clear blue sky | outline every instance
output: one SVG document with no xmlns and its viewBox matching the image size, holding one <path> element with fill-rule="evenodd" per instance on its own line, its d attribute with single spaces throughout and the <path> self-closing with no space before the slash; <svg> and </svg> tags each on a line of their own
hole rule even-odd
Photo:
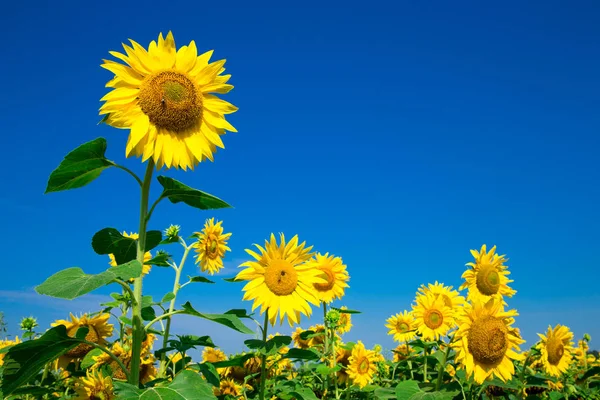
<svg viewBox="0 0 600 400">
<path fill-rule="evenodd" d="M 169 203 L 161 204 L 149 228 L 162 230 L 171 223 L 181 224 L 186 234 L 201 229 L 205 217 L 218 217 L 233 234 L 225 277 L 246 257 L 243 249 L 263 241 L 272 231 L 298 235 L 319 250 L 342 256 L 351 273 L 351 286 L 342 304 L 364 311 L 347 339 L 393 346 L 384 329 L 385 318 L 408 307 L 419 284 L 437 280 L 457 287 L 471 248 L 495 244 L 508 258 L 517 294 L 508 304 L 521 312 L 517 322 L 529 344 L 550 324 L 568 324 L 579 338 L 586 331 L 592 335 L 592 347 L 600 348 L 599 224 L 600 220 L 600 52 L 600 5 L 596 2 L 504 2 L 501 8 L 474 2 L 303 2 L 294 6 L 276 2 L 101 2 L 7 3 L 0 18 L 3 39 L 1 71 L 0 124 L 3 139 L 0 201 L 3 232 L 3 276 L 0 286 L 0 310 L 5 312 L 13 335 L 20 317 L 33 313 L 45 325 L 69 311 L 88 311 L 111 290 L 104 290 L 70 303 L 36 295 L 32 288 L 63 267 L 79 266 L 91 274 L 107 268 L 107 257 L 95 255 L 90 246 L 91 236 L 106 225 L 129 231 L 137 230 L 138 192 L 130 177 L 117 170 L 108 170 L 96 181 L 81 190 L 43 195 L 48 176 L 70 149 L 99 136 L 109 139 L 108 157 L 142 172 L 138 159 L 123 160 L 127 132 L 99 125 L 97 111 L 110 73 L 100 68 L 101 61 L 130 37 L 146 46 L 161 32 L 173 31 L 178 47 L 194 39 L 200 50 L 215 49 L 215 58 L 225 58 L 235 89 L 225 98 L 241 108 L 230 120 L 240 132 L 224 136 L 226 149 L 218 152 L 215 163 L 202 165 L 193 173 L 167 171 L 169 175 L 228 200 L 236 209 L 209 213 Z M 252 305 L 241 301 L 241 284 L 190 285 L 181 293 L 200 310 L 215 312 Z M 186 317 L 175 322 L 176 330 L 210 335 L 227 350 L 236 350 L 244 337 Z M 156 298 L 171 289 L 172 270 L 155 268 L 144 286 Z M 191 263 L 185 272 L 196 274 Z"/>
</svg>

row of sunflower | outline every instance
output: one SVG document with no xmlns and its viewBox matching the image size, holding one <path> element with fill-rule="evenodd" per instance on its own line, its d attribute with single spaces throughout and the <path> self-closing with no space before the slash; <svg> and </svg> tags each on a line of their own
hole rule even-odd
<svg viewBox="0 0 600 400">
<path fill-rule="evenodd" d="M 69 153 L 51 175 L 45 193 L 81 188 L 99 177 L 105 168 L 117 168 L 131 175 L 141 190 L 138 233 L 128 233 L 109 226 L 97 232 L 91 240 L 95 253 L 109 257 L 109 268 L 93 275 L 74 267 L 57 272 L 35 289 L 40 294 L 71 300 L 108 284 L 121 288 L 97 312 L 55 321 L 42 335 L 35 333 L 36 320 L 28 317 L 22 321 L 23 339 L 0 341 L 0 397 L 15 399 L 262 399 L 301 400 L 328 399 L 408 399 L 541 398 L 598 398 L 600 361 L 589 353 L 587 335 L 574 348 L 573 335 L 566 326 L 551 327 L 529 351 L 520 351 L 524 341 L 515 325 L 517 313 L 506 302 L 514 295 L 505 256 L 496 253 L 496 248 L 471 251 L 475 261 L 468 263 L 459 291 L 437 282 L 419 287 L 413 305 L 386 320 L 385 326 L 398 345 L 390 351 L 345 339 L 357 311 L 333 304 L 344 297 L 350 277 L 341 256 L 318 252 L 297 237 L 271 236 L 262 244 L 246 250 L 250 259 L 239 266 L 243 269 L 230 281 L 244 282 L 242 300 L 252 301 L 251 311 L 236 309 L 220 314 L 202 313 L 188 303 L 178 304 L 178 295 L 188 284 L 215 283 L 205 276 L 190 276 L 182 283 L 184 265 L 192 251 L 200 271 L 212 277 L 221 271 L 231 233 L 225 233 L 222 222 L 207 218 L 203 231 L 194 233 L 189 244 L 176 224 L 163 231 L 147 230 L 153 213 L 162 200 L 181 203 L 203 211 L 231 207 L 227 202 L 161 174 L 155 178 L 164 190 L 154 202 L 150 203 L 150 187 L 154 173 L 163 169 L 193 170 L 200 162 L 213 161 L 217 148 L 225 148 L 221 136 L 237 130 L 225 119 L 238 108 L 216 96 L 231 91 L 230 75 L 223 75 L 225 60 L 211 62 L 212 50 L 199 55 L 194 41 L 177 49 L 171 32 L 144 47 L 134 41 L 123 47 L 126 53 L 110 52 L 118 61 L 104 60 L 102 67 L 113 73 L 100 110 L 104 124 L 129 131 L 125 157 L 140 157 L 147 167 L 142 178 L 129 168 L 106 158 L 107 141 L 102 137 L 84 144 Z M 245 335 L 257 334 L 243 322 L 258 324 L 258 336 L 244 341 L 245 351 L 227 356 L 209 335 L 172 335 L 171 328 L 178 314 L 190 315 L 224 325 Z M 174 275 L 173 287 L 159 301 L 143 293 L 143 280 L 154 267 L 172 268 Z M 313 315 L 313 307 L 323 311 L 323 322 L 303 329 L 300 320 Z M 269 333 L 269 328 L 286 323 L 293 329 L 291 336 Z M 184 253 L 178 263 L 167 249 L 178 243 Z M 201 350 L 201 360 L 190 356 Z"/>
</svg>

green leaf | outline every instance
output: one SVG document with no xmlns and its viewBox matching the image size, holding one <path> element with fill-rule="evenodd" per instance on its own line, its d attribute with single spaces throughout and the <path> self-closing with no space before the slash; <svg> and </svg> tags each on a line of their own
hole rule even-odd
<svg viewBox="0 0 600 400">
<path fill-rule="evenodd" d="M 239 332 L 246 334 L 254 334 L 254 332 L 244 325 L 241 321 L 236 315 L 232 314 L 207 314 L 199 312 L 193 308 L 190 302 L 186 302 L 183 306 L 183 313 L 185 314 L 192 315 L 212 321 L 229 327 Z"/>
<path fill-rule="evenodd" d="M 600 375 L 600 366 L 595 366 L 587 370 L 586 372 L 583 376 L 582 379 L 585 380 L 592 376 Z"/>
<path fill-rule="evenodd" d="M 220 387 L 220 378 L 219 374 L 216 369 L 212 364 L 208 362 L 198 364 L 199 369 L 209 383 L 215 387 Z"/>
<path fill-rule="evenodd" d="M 162 232 L 157 230 L 151 230 L 153 231 L 149 231 L 146 233 L 145 250 L 147 252 L 152 250 L 155 248 L 161 243 L 162 239 Z"/>
<path fill-rule="evenodd" d="M 236 280 L 234 276 L 233 278 L 223 278 L 224 281 L 229 282 L 235 283 L 240 282 L 244 282 L 241 280 Z"/>
<path fill-rule="evenodd" d="M 163 176 L 158 176 L 157 179 L 164 189 L 160 197 L 163 198 L 167 198 L 173 203 L 183 202 L 190 206 L 204 210 L 227 208 L 231 208 L 231 206 L 219 198 L 190 187 L 174 179 Z"/>
<path fill-rule="evenodd" d="M 297 399 L 300 400 L 319 400 L 311 389 L 305 388 L 299 388 L 289 393 L 292 395 Z"/>
<path fill-rule="evenodd" d="M 35 288 L 37 293 L 54 297 L 71 300 L 106 285 L 116 279 L 127 280 L 141 276 L 142 268 L 140 263 L 135 260 L 124 264 L 110 268 L 102 273 L 94 275 L 85 274 L 80 268 L 76 267 L 69 268 L 58 272 L 50 277 L 40 285 Z"/>
<path fill-rule="evenodd" d="M 452 400 L 458 392 L 443 392 L 420 392 L 413 395 L 408 400 Z"/>
<path fill-rule="evenodd" d="M 287 358 L 295 360 L 316 360 L 320 359 L 320 355 L 313 350 L 305 349 L 291 348 L 287 353 L 282 356 L 282 358 Z"/>
<path fill-rule="evenodd" d="M 222 368 L 236 366 L 242 367 L 246 361 L 256 356 L 253 354 L 243 354 L 245 355 L 238 356 L 225 361 L 221 361 L 212 363 L 215 368 Z"/>
<path fill-rule="evenodd" d="M 193 277 L 189 277 L 190 282 L 197 282 L 214 284 L 215 282 L 212 281 L 202 276 L 197 276 Z"/>
<path fill-rule="evenodd" d="M 328 367 L 324 364 L 320 364 L 316 367 L 315 372 L 319 374 L 326 376 L 338 371 L 342 369 L 340 365 L 336 365 L 336 367 Z"/>
<path fill-rule="evenodd" d="M 166 253 L 161 253 L 156 255 L 156 256 L 145 262 L 144 263 L 144 264 L 149 265 L 153 265 L 159 267 L 169 267 L 168 260 L 170 259 L 170 255 Z"/>
<path fill-rule="evenodd" d="M 119 400 L 124 400 L 205 400 L 216 399 L 211 385 L 204 381 L 200 374 L 193 371 L 185 370 L 178 374 L 170 384 L 143 389 L 140 389 L 135 386 L 123 382 L 115 381 L 114 384 Z"/>
<path fill-rule="evenodd" d="M 175 298 L 175 296 L 173 292 L 169 292 L 165 294 L 161 301 L 161 304 L 168 302 Z"/>
<path fill-rule="evenodd" d="M 247 310 L 243 309 L 233 309 L 226 311 L 225 314 L 231 314 L 235 315 L 240 318 L 250 318 L 252 317 L 250 316 L 254 314 L 248 315 L 247 312 Z"/>
<path fill-rule="evenodd" d="M 97 348 L 93 349 L 87 353 L 81 362 L 81 369 L 86 369 L 90 367 L 95 364 L 95 362 L 93 358 L 98 356 L 104 353 L 103 351 Z"/>
<path fill-rule="evenodd" d="M 131 238 L 123 236 L 117 229 L 108 227 L 99 231 L 92 237 L 92 247 L 95 252 L 102 255 L 113 254 L 117 264 L 122 264 L 136 259 L 137 253 L 137 241 Z"/>
<path fill-rule="evenodd" d="M 379 400 L 383 400 L 396 399 L 396 395 L 393 388 L 377 388 L 374 392 L 375 399 Z"/>
<path fill-rule="evenodd" d="M 311 336 L 315 334 L 315 331 L 309 330 L 307 330 L 300 333 L 300 338 L 303 340 L 307 340 L 311 338 Z"/>
<path fill-rule="evenodd" d="M 183 335 L 181 336 L 177 335 L 178 339 L 176 340 L 169 340 L 168 342 L 170 346 L 182 353 L 186 352 L 191 349 L 195 348 L 196 346 L 215 347 L 215 345 L 210 336 L 203 336 L 201 337 L 193 335 Z"/>
<path fill-rule="evenodd" d="M 148 307 L 143 307 L 141 310 L 141 314 L 142 320 L 147 321 L 151 321 L 155 319 L 156 317 L 156 313 L 153 307 L 151 306 L 146 306 Z"/>
<path fill-rule="evenodd" d="M 57 358 L 78 345 L 88 333 L 88 327 L 78 329 L 75 338 L 67 336 L 67 328 L 63 325 L 59 325 L 46 331 L 40 338 L 33 340 L 20 343 L 11 347 L 4 357 L 2 381 L 0 389 L 5 397 L 39 373 L 45 364 Z"/>
<path fill-rule="evenodd" d="M 422 391 L 419 387 L 418 382 L 413 380 L 407 380 L 399 383 L 398 384 L 395 389 L 396 396 L 398 400 L 409 400 L 414 395 Z"/>
<path fill-rule="evenodd" d="M 266 342 L 256 339 L 249 339 L 244 342 L 248 348 L 254 350 L 258 350 L 262 354 L 269 355 L 277 353 L 280 349 L 291 344 L 292 338 L 288 336 L 276 336 Z"/>
<path fill-rule="evenodd" d="M 362 312 L 354 310 L 344 309 L 332 307 L 331 308 L 340 312 L 340 313 L 351 314 L 359 314 Z"/>
<path fill-rule="evenodd" d="M 114 165 L 112 162 L 105 158 L 105 153 L 107 145 L 105 138 L 98 138 L 81 145 L 66 155 L 62 162 L 59 165 L 50 175 L 45 192 L 46 193 L 63 191 L 82 187 L 88 184 L 97 178 L 103 170 Z"/>
<path fill-rule="evenodd" d="M 29 395 L 39 399 L 44 398 L 44 395 L 48 395 L 56 391 L 55 389 L 46 387 L 38 386 L 32 386 L 29 385 L 20 387 L 13 392 L 13 395 L 17 396 Z M 1 395 L 0 398 L 4 398 Z M 26 399 L 29 396 L 25 396 Z"/>
</svg>

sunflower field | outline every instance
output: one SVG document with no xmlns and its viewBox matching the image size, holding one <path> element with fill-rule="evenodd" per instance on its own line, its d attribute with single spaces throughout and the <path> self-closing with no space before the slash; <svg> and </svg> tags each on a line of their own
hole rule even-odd
<svg viewBox="0 0 600 400">
<path fill-rule="evenodd" d="M 512 289 L 507 257 L 492 246 L 471 250 L 458 289 L 438 282 L 424 284 L 416 290 L 414 301 L 375 328 L 385 329 L 398 345 L 390 351 L 343 339 L 352 328 L 352 316 L 360 312 L 342 305 L 351 274 L 340 256 L 313 250 L 313 246 L 294 235 L 272 234 L 247 250 L 247 258 L 234 278 L 220 280 L 219 285 L 240 285 L 240 304 L 246 301 L 250 310 L 238 308 L 211 315 L 178 300 L 178 293 L 191 283 L 214 283 L 229 251 L 227 225 L 208 216 L 201 231 L 184 234 L 178 225 L 151 230 L 153 210 L 171 203 L 182 203 L 202 211 L 231 207 L 224 200 L 157 173 L 163 169 L 193 170 L 201 161 L 213 161 L 217 148 L 224 148 L 221 136 L 236 129 L 225 118 L 238 108 L 220 98 L 233 89 L 222 61 L 211 61 L 212 51 L 199 54 L 194 41 L 177 49 L 171 32 L 144 47 L 133 40 L 122 52 L 109 52 L 117 61 L 105 59 L 102 65 L 111 75 L 100 111 L 103 124 L 130 131 L 124 156 L 140 158 L 146 165 L 145 176 L 137 176 L 132 170 L 105 157 L 107 142 L 103 137 L 86 142 L 68 153 L 49 177 L 46 194 L 85 187 L 109 168 L 117 168 L 130 175 L 140 191 L 138 232 L 122 232 L 110 226 L 99 230 L 91 240 L 94 252 L 107 258 L 110 266 L 99 274 L 89 274 L 76 267 L 56 272 L 35 288 L 39 295 L 65 299 L 77 298 L 107 285 L 116 288 L 109 303 L 98 304 L 97 312 L 60 319 L 41 332 L 34 317 L 23 318 L 21 338 L 0 340 L 0 392 L 5 399 L 166 399 L 269 399 L 273 400 L 358 399 L 438 400 L 465 399 L 600 399 L 600 357 L 589 349 L 590 336 L 575 337 L 567 326 L 557 325 L 540 333 L 538 342 L 525 348 L 510 301 L 516 292 Z M 240 354 L 225 354 L 211 336 L 174 335 L 171 329 L 180 313 L 220 324 L 247 336 Z M 143 279 L 154 268 L 172 268 L 174 280 L 159 300 L 143 293 Z M 203 273 L 195 277 L 182 273 L 189 257 Z M 159 198 L 150 199 L 150 184 L 155 181 L 163 188 Z M 303 319 L 320 314 L 323 322 L 309 327 Z M 292 336 L 277 334 L 277 327 L 286 324 L 293 328 Z M 189 355 L 200 350 L 201 360 Z"/>
</svg>

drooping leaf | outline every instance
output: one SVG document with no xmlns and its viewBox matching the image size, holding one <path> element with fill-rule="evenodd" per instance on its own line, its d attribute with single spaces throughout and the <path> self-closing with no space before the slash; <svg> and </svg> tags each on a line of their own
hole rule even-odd
<svg viewBox="0 0 600 400">
<path fill-rule="evenodd" d="M 153 307 L 151 306 L 146 306 L 148 307 L 143 307 L 141 310 L 141 314 L 142 320 L 147 321 L 151 321 L 155 319 L 156 317 L 156 313 Z"/>
<path fill-rule="evenodd" d="M 45 193 L 56 192 L 78 188 L 85 186 L 97 178 L 103 170 L 114 165 L 112 162 L 105 158 L 105 153 L 107 145 L 105 138 L 98 138 L 81 145 L 67 154 L 63 160 L 59 165 L 51 174 L 48 181 Z"/>
<path fill-rule="evenodd" d="M 227 208 L 231 208 L 231 206 L 222 200 L 212 195 L 190 187 L 172 178 L 162 176 L 158 176 L 157 179 L 164 189 L 161 195 L 162 198 L 168 198 L 173 203 L 183 202 L 188 205 L 200 209 L 205 210 Z"/>
<path fill-rule="evenodd" d="M 310 339 L 311 336 L 315 334 L 315 331 L 309 330 L 307 330 L 300 333 L 300 337 L 302 340 L 306 340 Z"/>
<path fill-rule="evenodd" d="M 291 348 L 287 353 L 282 356 L 282 358 L 288 358 L 294 360 L 315 360 L 320 359 L 320 355 L 314 351 L 309 349 L 305 349 Z"/>
<path fill-rule="evenodd" d="M 289 345 L 293 339 L 288 336 L 275 336 L 275 337 L 265 342 L 261 340 L 255 339 L 249 339 L 244 342 L 249 349 L 256 350 L 261 354 L 270 355 L 278 352 L 282 348 Z"/>
<path fill-rule="evenodd" d="M 115 381 L 114 384 L 117 394 L 119 400 L 206 400 L 216 399 L 211 385 L 202 379 L 201 374 L 188 370 L 184 370 L 178 374 L 171 383 L 144 389 L 140 389 L 133 385 L 122 382 Z"/>
<path fill-rule="evenodd" d="M 222 368 L 236 366 L 243 366 L 246 361 L 254 357 L 254 354 L 245 354 L 240 356 L 239 356 L 223 361 L 216 362 L 212 363 L 215 367 L 216 368 Z"/>
<path fill-rule="evenodd" d="M 360 311 L 345 309 L 337 308 L 333 307 L 331 308 L 340 312 L 340 313 L 351 314 L 358 314 L 362 313 Z"/>
<path fill-rule="evenodd" d="M 241 321 L 236 315 L 232 314 L 208 314 L 199 312 L 193 308 L 190 302 L 187 302 L 182 306 L 184 314 L 192 315 L 212 321 L 229 327 L 239 332 L 247 334 L 253 334 L 254 332 L 244 325 Z"/>
<path fill-rule="evenodd" d="M 422 392 L 419 386 L 417 381 L 411 380 L 407 380 L 399 382 L 395 389 L 396 396 L 398 400 L 410 400 L 412 396 L 420 392 Z"/>
<path fill-rule="evenodd" d="M 297 399 L 300 400 L 319 400 L 316 396 L 313 391 L 307 388 L 299 388 L 289 393 L 292 395 Z"/>
<path fill-rule="evenodd" d="M 211 385 L 218 388 L 220 385 L 220 378 L 219 374 L 213 364 L 206 362 L 197 365 L 200 371 Z"/>
<path fill-rule="evenodd" d="M 224 281 L 228 282 L 232 282 L 236 283 L 238 282 L 242 282 L 242 280 L 236 280 L 235 277 L 231 277 L 233 278 L 223 278 Z"/>
<path fill-rule="evenodd" d="M 142 267 L 140 263 L 135 260 L 127 263 L 110 268 L 99 274 L 92 275 L 86 274 L 79 267 L 73 267 L 57 272 L 41 284 L 35 288 L 37 293 L 54 297 L 72 300 L 73 299 L 90 292 L 107 284 L 116 279 L 127 280 L 139 277 L 142 272 Z"/>
<path fill-rule="evenodd" d="M 197 282 L 214 284 L 216 282 L 214 282 L 210 280 L 205 277 L 201 276 L 197 276 L 193 277 L 189 277 L 190 282 Z"/>
<path fill-rule="evenodd" d="M 216 347 L 210 336 L 182 335 L 181 336 L 177 335 L 178 339 L 176 340 L 169 340 L 168 342 L 171 347 L 175 349 L 180 353 L 184 353 L 191 349 L 195 348 L 197 346 L 212 347 Z"/>
<path fill-rule="evenodd" d="M 168 262 L 169 258 L 170 260 L 170 255 L 166 253 L 159 253 L 148 261 L 144 262 L 144 264 L 149 265 L 153 265 L 159 267 L 168 267 L 170 266 Z"/>
<path fill-rule="evenodd" d="M 240 318 L 251 318 L 251 316 L 252 314 L 249 315 L 245 309 L 232 309 L 227 311 L 226 310 L 225 314 L 230 314 L 235 315 Z"/>
<path fill-rule="evenodd" d="M 81 369 L 86 369 L 90 367 L 95 364 L 95 362 L 94 357 L 95 357 L 99 356 L 104 353 L 103 351 L 97 348 L 94 348 L 86 354 L 82 361 L 80 365 Z"/>
</svg>

